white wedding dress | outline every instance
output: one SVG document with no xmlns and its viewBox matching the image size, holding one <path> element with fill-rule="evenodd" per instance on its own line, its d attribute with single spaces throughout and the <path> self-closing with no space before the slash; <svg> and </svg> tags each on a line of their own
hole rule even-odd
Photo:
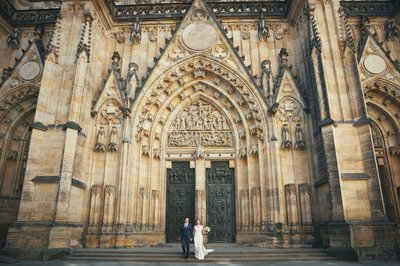
<svg viewBox="0 0 400 266">
<path fill-rule="evenodd" d="M 195 257 L 200 260 L 203 260 L 206 255 L 215 250 L 211 249 L 206 249 L 203 244 L 203 234 L 202 236 L 203 226 L 201 225 L 198 225 L 194 226 L 194 243 L 195 253 Z"/>
</svg>

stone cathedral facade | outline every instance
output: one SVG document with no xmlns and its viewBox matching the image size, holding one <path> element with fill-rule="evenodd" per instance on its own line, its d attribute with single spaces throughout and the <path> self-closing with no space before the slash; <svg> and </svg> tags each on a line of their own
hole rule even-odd
<svg viewBox="0 0 400 266">
<path fill-rule="evenodd" d="M 179 227 L 184 217 L 199 218 L 212 229 L 206 240 L 211 243 L 240 243 L 271 247 L 322 247 L 335 254 L 357 257 L 394 259 L 398 256 L 400 204 L 400 4 L 396 1 L 342 1 L 336 0 L 226 1 L 222 0 L 166 1 L 147 0 L 43 1 L 7 0 L 0 3 L 0 66 L 2 73 L 0 88 L 0 232 L 2 250 L 28 257 L 55 253 L 72 248 L 106 248 L 161 244 L 177 241 Z"/>
</svg>

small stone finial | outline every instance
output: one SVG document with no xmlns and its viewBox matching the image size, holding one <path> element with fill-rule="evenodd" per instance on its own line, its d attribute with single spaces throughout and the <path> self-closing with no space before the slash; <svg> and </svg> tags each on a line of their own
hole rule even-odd
<svg viewBox="0 0 400 266">
<path fill-rule="evenodd" d="M 19 49 L 20 45 L 20 32 L 18 28 L 14 28 L 10 34 L 7 39 L 7 46 L 12 48 L 15 49 Z"/>
<path fill-rule="evenodd" d="M 258 34 L 259 40 L 263 40 L 265 41 L 270 37 L 269 28 L 266 24 L 266 21 L 264 17 L 263 12 L 260 12 L 260 14 L 258 24 Z"/>
<path fill-rule="evenodd" d="M 0 82 L 3 82 L 9 78 L 10 77 L 13 70 L 13 68 L 9 67 L 8 68 L 4 68 L 3 70 L 2 81 Z"/>
<path fill-rule="evenodd" d="M 395 24 L 393 20 L 394 19 L 388 19 L 385 23 L 384 30 L 385 28 L 385 39 L 388 41 L 393 41 L 395 37 L 396 38 L 399 38 L 400 36 L 400 31 L 398 27 Z"/>
<path fill-rule="evenodd" d="M 141 40 L 141 28 L 139 16 L 140 15 L 136 15 L 135 21 L 132 27 L 130 37 L 131 42 L 135 44 L 139 44 Z"/>
<path fill-rule="evenodd" d="M 92 23 L 92 22 L 94 19 L 90 11 L 86 11 L 84 14 L 85 19 L 85 23 Z"/>
<path fill-rule="evenodd" d="M 281 67 L 287 67 L 288 57 L 289 55 L 286 49 L 287 48 L 282 48 L 280 51 L 279 55 Z"/>
<path fill-rule="evenodd" d="M 118 51 L 114 51 L 112 58 L 111 56 L 112 62 L 112 64 L 113 66 L 118 68 L 119 67 L 119 63 L 121 58 L 120 53 L 119 55 Z"/>
</svg>

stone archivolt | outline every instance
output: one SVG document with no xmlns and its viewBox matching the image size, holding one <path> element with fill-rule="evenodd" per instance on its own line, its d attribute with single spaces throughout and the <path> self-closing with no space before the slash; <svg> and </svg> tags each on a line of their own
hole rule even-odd
<svg viewBox="0 0 400 266">
<path fill-rule="evenodd" d="M 260 138 L 264 128 L 261 124 L 264 122 L 252 118 L 260 118 L 257 113 L 260 108 L 255 96 L 245 87 L 249 86 L 241 80 L 238 76 L 230 71 L 218 61 L 196 56 L 178 65 L 174 69 L 169 71 L 164 74 L 167 78 L 161 77 L 152 84 L 158 84 L 145 93 L 151 97 L 147 98 L 145 105 L 140 116 L 145 117 L 149 114 L 154 118 L 155 125 L 159 122 L 163 124 L 166 122 L 166 118 L 178 107 L 177 103 L 186 101 L 193 102 L 195 95 L 210 95 L 211 102 L 217 102 L 221 109 L 225 109 L 229 112 L 231 117 L 242 116 L 241 121 L 246 121 L 244 114 L 250 110 L 254 113 L 245 128 L 251 128 L 252 124 L 256 125 Z M 150 124 L 146 125 L 146 120 L 139 118 L 138 129 L 135 139 L 142 140 L 144 135 L 144 131 L 149 129 Z M 181 87 L 177 80 L 184 80 L 185 84 Z M 204 73 L 199 76 L 191 74 L 200 72 Z M 183 92 L 191 97 L 182 97 Z M 157 93 L 160 91 L 166 92 L 163 94 Z M 216 79 L 218 82 L 218 88 L 215 83 Z M 218 93 L 218 97 L 214 96 Z M 242 103 L 239 106 L 238 102 Z"/>
</svg>

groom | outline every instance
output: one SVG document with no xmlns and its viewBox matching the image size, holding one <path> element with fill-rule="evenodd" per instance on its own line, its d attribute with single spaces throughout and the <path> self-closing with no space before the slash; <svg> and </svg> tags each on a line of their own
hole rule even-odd
<svg viewBox="0 0 400 266">
<path fill-rule="evenodd" d="M 184 220 L 184 223 L 181 228 L 180 233 L 180 237 L 183 253 L 184 256 L 187 260 L 189 256 L 190 246 L 190 241 L 192 241 L 193 231 L 193 226 L 189 223 L 189 219 L 187 216 Z"/>
</svg>

